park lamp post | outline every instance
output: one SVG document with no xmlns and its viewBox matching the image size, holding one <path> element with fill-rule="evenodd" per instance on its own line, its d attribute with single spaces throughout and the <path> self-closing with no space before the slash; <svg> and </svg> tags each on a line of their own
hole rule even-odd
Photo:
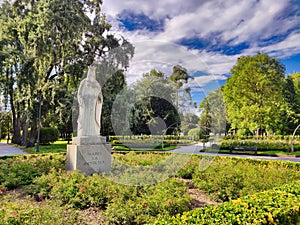
<svg viewBox="0 0 300 225">
<path fill-rule="evenodd" d="M 38 91 L 38 96 L 37 94 L 36 100 L 39 104 L 38 117 L 38 130 L 37 137 L 36 152 L 37 154 L 39 151 L 40 140 L 40 136 L 41 120 L 41 107 L 42 99 L 42 95 L 41 91 Z"/>
<path fill-rule="evenodd" d="M 300 126 L 300 123 L 295 129 L 292 136 L 291 143 L 291 152 L 294 152 L 294 138 L 296 133 Z"/>
</svg>

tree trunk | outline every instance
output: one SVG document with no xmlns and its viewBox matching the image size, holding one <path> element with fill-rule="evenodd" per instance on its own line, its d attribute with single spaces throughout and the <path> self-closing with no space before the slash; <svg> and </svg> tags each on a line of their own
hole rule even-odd
<svg viewBox="0 0 300 225">
<path fill-rule="evenodd" d="M 20 120 L 19 115 L 13 122 L 13 132 L 12 143 L 16 144 L 21 145 L 21 131 Z"/>
<path fill-rule="evenodd" d="M 10 96 L 11 101 L 12 119 L 13 120 L 12 123 L 13 132 L 12 143 L 20 145 L 21 143 L 21 137 L 20 130 L 21 132 L 20 121 L 20 114 L 19 109 L 17 113 L 15 107 L 15 106 L 13 102 L 13 93 L 11 93 Z"/>
<path fill-rule="evenodd" d="M 35 143 L 36 139 L 37 126 L 37 122 L 38 121 L 34 120 L 33 124 L 32 124 L 30 133 L 28 142 L 26 147 L 33 147 Z"/>
<path fill-rule="evenodd" d="M 26 111 L 22 126 L 22 146 L 27 146 L 28 142 L 27 144 L 28 140 L 28 112 Z"/>
</svg>

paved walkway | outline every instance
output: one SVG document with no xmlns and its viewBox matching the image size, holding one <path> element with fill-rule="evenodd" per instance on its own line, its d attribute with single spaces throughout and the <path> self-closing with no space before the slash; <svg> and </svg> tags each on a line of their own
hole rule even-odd
<svg viewBox="0 0 300 225">
<path fill-rule="evenodd" d="M 13 155 L 28 154 L 28 153 L 23 150 L 8 144 L 4 143 L 0 143 L 0 156 L 8 156 Z"/>
<path fill-rule="evenodd" d="M 196 154 L 220 156 L 228 156 L 232 157 L 249 158 L 256 159 L 275 160 L 284 160 L 296 162 L 300 162 L 300 158 L 279 157 L 262 156 L 248 155 L 243 155 L 227 154 L 207 152 L 200 152 L 203 148 L 202 144 L 195 144 L 197 145 L 183 146 L 178 148 L 170 151 L 171 152 L 177 153 Z M 28 154 L 26 151 L 5 143 L 0 143 L 0 156 L 8 156 L 13 155 Z"/>
<path fill-rule="evenodd" d="M 183 146 L 178 148 L 170 151 L 171 152 L 179 153 L 194 154 L 210 155 L 217 156 L 226 156 L 244 158 L 260 159 L 269 160 L 282 160 L 296 162 L 300 162 L 300 158 L 284 157 L 277 157 L 265 156 L 247 155 L 228 154 L 226 154 L 215 152 L 200 152 L 203 148 L 202 144 L 195 144 L 197 145 Z"/>
</svg>

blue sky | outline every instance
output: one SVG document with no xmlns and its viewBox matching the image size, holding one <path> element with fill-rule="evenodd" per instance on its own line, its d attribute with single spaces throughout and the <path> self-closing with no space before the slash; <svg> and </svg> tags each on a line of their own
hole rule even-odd
<svg viewBox="0 0 300 225">
<path fill-rule="evenodd" d="M 159 69 L 169 75 L 172 71 L 173 66 L 179 64 L 184 66 L 195 79 L 188 85 L 192 88 L 192 99 L 198 102 L 210 91 L 225 83 L 231 68 L 236 62 L 237 58 L 243 55 L 253 55 L 259 52 L 266 53 L 273 57 L 278 58 L 286 67 L 287 74 L 300 71 L 300 0 L 189 0 L 185 1 L 175 0 L 152 1 L 148 0 L 104 0 L 103 10 L 113 27 L 112 32 L 122 35 L 135 45 L 136 51 L 134 58 L 127 73 L 127 80 L 130 84 L 141 78 L 142 74 L 153 68 Z"/>
</svg>

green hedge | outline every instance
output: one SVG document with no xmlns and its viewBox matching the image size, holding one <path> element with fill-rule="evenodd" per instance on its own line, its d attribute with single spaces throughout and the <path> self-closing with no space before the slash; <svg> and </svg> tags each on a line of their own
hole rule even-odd
<svg viewBox="0 0 300 225">
<path fill-rule="evenodd" d="M 252 139 L 263 140 L 273 140 L 290 141 L 292 139 L 292 135 L 278 135 L 260 136 L 244 136 L 232 135 L 228 135 L 224 137 L 224 140 L 248 140 Z M 294 138 L 294 140 L 300 140 L 300 135 L 295 135 Z"/>
<path fill-rule="evenodd" d="M 59 133 L 58 129 L 51 127 L 44 127 L 40 129 L 40 144 L 48 144 L 52 143 L 56 141 L 58 141 L 59 137 Z"/>
<path fill-rule="evenodd" d="M 200 208 L 172 217 L 157 220 L 154 224 L 159 225 L 178 225 L 195 224 L 199 225 L 203 224 L 207 225 L 222 224 L 226 224 L 230 225 L 235 224 L 267 224 L 290 225 L 300 224 L 300 182 L 293 182 L 293 183 L 271 190 L 258 193 L 227 202 L 221 204 L 217 206 L 212 206 L 205 208 Z"/>
<path fill-rule="evenodd" d="M 288 151 L 292 148 L 290 142 L 274 140 L 259 140 L 251 139 L 253 140 L 248 139 L 250 140 L 223 140 L 219 143 L 220 147 L 220 149 L 224 149 L 224 150 L 239 146 L 244 147 L 256 147 L 260 151 L 277 150 L 284 151 Z M 300 144 L 296 142 L 294 144 L 294 150 L 296 151 L 300 151 Z"/>
</svg>

